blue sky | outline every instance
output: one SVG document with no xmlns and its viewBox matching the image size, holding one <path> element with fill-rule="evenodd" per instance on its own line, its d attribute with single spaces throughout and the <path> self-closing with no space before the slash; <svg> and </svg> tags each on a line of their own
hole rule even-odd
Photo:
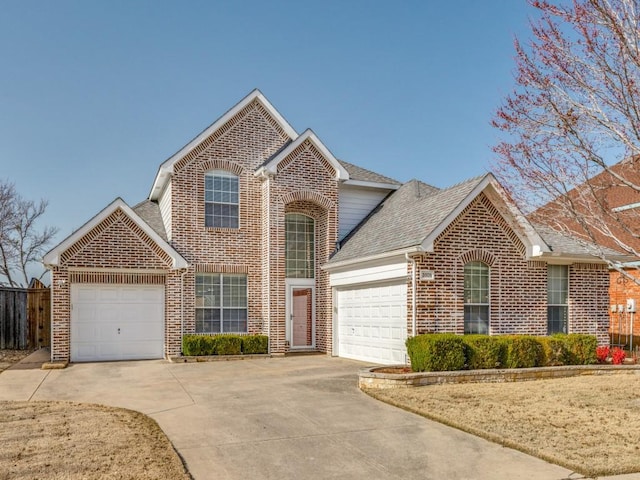
<svg viewBox="0 0 640 480">
<path fill-rule="evenodd" d="M 488 124 L 494 111 L 513 86 L 513 37 L 528 38 L 528 16 L 534 13 L 524 0 L 305 1 L 176 1 L 150 0 L 68 1 L 0 0 L 0 167 L 0 177 L 15 182 L 17 189 L 28 199 L 46 198 L 51 202 L 43 223 L 60 227 L 59 242 L 119 195 L 132 206 L 146 198 L 159 165 L 254 88 L 259 88 L 298 132 L 310 127 L 337 157 L 403 181 L 416 177 L 441 188 L 488 171 L 497 134 Z"/>
</svg>

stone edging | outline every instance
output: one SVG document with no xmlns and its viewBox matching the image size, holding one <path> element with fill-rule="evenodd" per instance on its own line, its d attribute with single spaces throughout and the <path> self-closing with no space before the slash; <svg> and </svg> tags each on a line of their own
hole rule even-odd
<svg viewBox="0 0 640 480">
<path fill-rule="evenodd" d="M 495 383 L 525 381 L 554 378 L 561 378 L 582 375 L 591 375 L 623 373 L 640 375 L 640 365 L 579 365 L 575 366 L 538 367 L 534 368 L 473 370 L 438 372 L 386 373 L 374 372 L 382 367 L 372 367 L 361 370 L 358 374 L 358 385 L 360 389 L 382 389 L 405 388 L 440 384 L 457 383 Z M 398 367 L 406 367 L 405 364 Z"/>
</svg>

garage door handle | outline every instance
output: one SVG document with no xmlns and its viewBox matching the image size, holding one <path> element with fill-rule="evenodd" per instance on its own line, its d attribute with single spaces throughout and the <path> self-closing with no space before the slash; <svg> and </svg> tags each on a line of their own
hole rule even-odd
<svg viewBox="0 0 640 480">
<path fill-rule="evenodd" d="M 120 334 L 120 328 L 118 328 L 117 331 L 118 334 Z"/>
</svg>

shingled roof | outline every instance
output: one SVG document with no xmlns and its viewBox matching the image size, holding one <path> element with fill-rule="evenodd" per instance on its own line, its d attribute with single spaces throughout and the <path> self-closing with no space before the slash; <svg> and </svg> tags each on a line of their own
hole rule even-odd
<svg viewBox="0 0 640 480">
<path fill-rule="evenodd" d="M 595 246 L 541 224 L 532 225 L 506 197 L 494 177 L 489 174 L 481 177 L 476 177 L 442 190 L 415 180 L 406 183 L 386 199 L 352 232 L 343 241 L 340 248 L 327 263 L 327 267 L 337 266 L 345 262 L 350 263 L 389 253 L 416 250 L 429 251 L 429 245 L 481 191 L 486 191 L 494 201 L 502 198 L 502 212 L 517 231 L 519 236 L 528 244 L 529 255 L 543 259 L 558 257 L 590 259 L 599 261 L 600 252 L 613 261 L 622 261 L 622 254 L 612 249 Z"/>
<path fill-rule="evenodd" d="M 366 169 L 342 160 L 338 159 L 339 163 L 346 169 L 349 174 L 349 179 L 352 180 L 368 182 L 397 185 L 401 185 L 401 182 L 391 178 Z"/>
<path fill-rule="evenodd" d="M 145 221 L 163 240 L 168 241 L 167 233 L 165 229 L 158 203 L 150 200 L 145 200 L 131 208 L 140 216 L 140 218 Z"/>
<path fill-rule="evenodd" d="M 381 204 L 374 213 L 364 220 L 344 242 L 341 248 L 330 260 L 329 264 L 365 257 L 419 245 L 480 183 L 484 177 L 477 177 L 442 190 L 415 179 L 404 184 Z"/>
<path fill-rule="evenodd" d="M 586 256 L 591 255 L 596 256 L 603 255 L 613 260 L 628 261 L 634 259 L 630 256 L 605 246 L 599 246 L 588 241 L 580 240 L 574 236 L 555 230 L 549 226 L 538 223 L 532 224 L 536 230 L 543 238 L 551 250 L 551 255 L 556 254 L 573 255 Z"/>
</svg>

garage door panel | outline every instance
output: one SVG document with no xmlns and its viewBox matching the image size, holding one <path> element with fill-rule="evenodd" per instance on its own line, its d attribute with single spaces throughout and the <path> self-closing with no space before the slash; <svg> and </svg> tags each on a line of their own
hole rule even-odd
<svg viewBox="0 0 640 480">
<path fill-rule="evenodd" d="M 162 358 L 164 347 L 164 289 L 163 285 L 145 286 L 119 285 L 72 285 L 71 354 L 71 361 L 93 361 Z"/>
<path fill-rule="evenodd" d="M 405 363 L 406 359 L 406 349 L 404 343 L 407 336 L 406 313 L 406 285 L 404 282 L 379 286 L 356 287 L 337 290 L 338 344 L 338 354 L 344 357 L 384 364 Z"/>
</svg>

